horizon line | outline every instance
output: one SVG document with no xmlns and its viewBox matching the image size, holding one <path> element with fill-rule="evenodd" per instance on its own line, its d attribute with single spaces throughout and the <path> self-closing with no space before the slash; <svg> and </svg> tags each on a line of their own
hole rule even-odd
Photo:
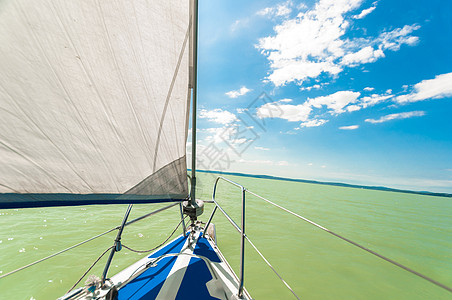
<svg viewBox="0 0 452 300">
<path fill-rule="evenodd" d="M 222 171 L 206 170 L 198 170 L 197 168 L 196 172 L 210 173 L 223 174 L 236 176 L 249 177 L 278 180 L 306 183 L 326 185 L 354 188 L 374 190 L 381 191 L 396 192 L 423 195 L 430 196 L 445 197 L 452 198 L 452 194 L 450 193 L 435 192 L 425 191 L 421 191 L 407 190 L 387 187 L 383 186 L 375 186 L 365 185 L 353 184 L 338 182 L 323 181 L 313 180 L 294 178 L 284 177 L 269 175 L 264 175 L 254 174 L 235 172 Z M 191 172 L 191 167 L 186 170 Z"/>
</svg>

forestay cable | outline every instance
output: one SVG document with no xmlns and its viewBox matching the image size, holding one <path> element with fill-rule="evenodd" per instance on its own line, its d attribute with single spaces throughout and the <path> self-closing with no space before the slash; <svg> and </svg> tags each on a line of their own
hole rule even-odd
<svg viewBox="0 0 452 300">
<path fill-rule="evenodd" d="M 316 223 L 281 206 L 267 199 L 248 190 L 245 190 L 249 193 L 265 201 L 270 204 L 279 208 L 284 211 L 289 213 L 331 234 L 343 240 L 384 260 L 409 272 L 430 282 L 452 293 L 452 288 L 445 285 L 431 278 L 412 269 L 378 253 L 361 245 L 330 230 Z"/>
</svg>

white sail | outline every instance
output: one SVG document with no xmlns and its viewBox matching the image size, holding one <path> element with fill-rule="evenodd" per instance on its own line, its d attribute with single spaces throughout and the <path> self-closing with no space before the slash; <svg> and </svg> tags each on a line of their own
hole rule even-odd
<svg viewBox="0 0 452 300">
<path fill-rule="evenodd" d="M 187 136 L 189 101 L 189 3 L 185 0 L 79 0 L 75 1 L 53 0 L 9 0 L 0 2 L 0 207 L 11 205 L 12 199 L 31 194 L 119 194 L 143 195 L 142 199 L 181 199 L 187 196 L 185 145 Z"/>
</svg>

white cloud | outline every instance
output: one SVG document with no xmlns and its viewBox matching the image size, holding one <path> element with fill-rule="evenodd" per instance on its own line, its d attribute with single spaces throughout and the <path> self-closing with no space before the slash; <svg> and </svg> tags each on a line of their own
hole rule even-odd
<svg viewBox="0 0 452 300">
<path fill-rule="evenodd" d="M 366 87 L 362 90 L 367 91 L 372 91 L 375 89 L 372 87 Z"/>
<path fill-rule="evenodd" d="M 252 140 L 242 136 L 241 136 L 239 131 L 241 127 L 237 123 L 233 124 L 227 124 L 222 127 L 206 128 L 201 130 L 200 132 L 206 135 L 202 139 L 200 134 L 199 140 L 205 143 L 210 144 L 208 143 L 220 144 L 224 142 L 229 145 L 238 146 L 245 143 L 248 143 Z"/>
<path fill-rule="evenodd" d="M 319 84 L 315 84 L 315 85 L 307 87 L 302 87 L 301 86 L 300 91 L 304 91 L 305 90 L 310 91 L 312 89 L 320 89 L 321 87 L 321 85 Z"/>
<path fill-rule="evenodd" d="M 237 139 L 233 139 L 229 141 L 231 143 L 235 145 L 238 145 L 243 144 L 250 141 L 251 140 L 249 140 L 245 138 L 239 138 Z M 234 134 L 236 134 L 235 132 Z"/>
<path fill-rule="evenodd" d="M 292 11 L 291 6 L 292 8 L 293 4 L 291 0 L 285 2 L 272 7 L 268 7 L 261 10 L 257 12 L 257 15 L 264 16 L 277 17 L 281 17 L 289 15 Z"/>
<path fill-rule="evenodd" d="M 351 103 L 354 103 L 360 95 L 360 92 L 344 91 L 340 91 L 330 95 L 318 97 L 313 99 L 309 99 L 309 104 L 314 107 L 319 108 L 322 106 L 326 106 L 335 113 L 339 114 L 344 112 L 344 107 Z"/>
<path fill-rule="evenodd" d="M 352 66 L 356 66 L 360 64 L 374 62 L 380 58 L 385 56 L 382 50 L 380 49 L 375 50 L 372 46 L 368 46 L 356 52 L 347 54 L 343 57 L 341 62 L 343 65 Z"/>
<path fill-rule="evenodd" d="M 393 97 L 394 96 L 390 93 L 393 91 L 387 89 L 386 94 L 379 95 L 381 94 L 373 94 L 369 96 L 365 96 L 354 101 L 353 104 L 346 106 L 347 107 L 343 108 L 349 112 L 357 111 L 367 107 L 376 105 L 389 99 Z"/>
<path fill-rule="evenodd" d="M 402 28 L 397 28 L 393 30 L 389 31 L 385 31 L 381 33 L 378 37 L 372 38 L 362 38 L 348 39 L 344 41 L 344 48 L 348 53 L 353 52 L 359 51 L 364 48 L 370 46 L 374 49 L 378 49 L 384 51 L 389 50 L 394 51 L 398 51 L 402 45 L 406 44 L 412 46 L 416 45 L 419 39 L 418 37 L 410 35 L 421 27 L 416 24 L 411 25 L 406 25 Z"/>
<path fill-rule="evenodd" d="M 236 116 L 233 113 L 220 109 L 209 110 L 203 109 L 199 111 L 199 118 L 204 118 L 209 120 L 209 121 L 221 124 L 229 124 L 237 120 Z"/>
<path fill-rule="evenodd" d="M 419 38 L 415 36 L 409 36 L 412 32 L 419 29 L 421 27 L 418 25 L 406 25 L 402 28 L 398 28 L 392 31 L 383 33 L 377 38 L 376 42 L 381 43 L 382 49 L 388 49 L 394 51 L 398 51 L 403 44 L 414 45 L 418 42 Z"/>
<path fill-rule="evenodd" d="M 256 164 L 273 165 L 274 163 L 273 161 L 269 160 L 250 160 L 240 159 L 239 162 L 240 163 Z"/>
<path fill-rule="evenodd" d="M 340 91 L 333 94 L 310 99 L 299 105 L 289 104 L 285 104 L 291 99 L 285 99 L 271 103 L 267 103 L 257 108 L 257 116 L 260 118 L 280 118 L 291 122 L 302 121 L 299 128 L 308 127 L 316 127 L 325 124 L 329 120 L 319 118 L 311 119 L 310 116 L 314 109 L 320 109 L 325 106 L 327 107 L 329 114 L 338 114 L 346 112 L 345 107 L 351 103 L 355 103 L 360 95 L 360 92 L 344 91 Z"/>
<path fill-rule="evenodd" d="M 303 60 L 289 60 L 285 62 L 281 62 L 273 63 L 271 67 L 275 70 L 268 76 L 268 80 L 277 86 L 281 86 L 291 82 L 297 81 L 302 82 L 308 78 L 316 78 L 324 72 L 330 73 L 331 75 L 335 75 L 339 74 L 343 69 L 339 66 L 338 66 L 331 62 L 326 61 L 324 62 L 314 62 Z"/>
<path fill-rule="evenodd" d="M 242 96 L 253 90 L 247 88 L 244 86 L 242 86 L 239 90 L 235 90 L 225 93 L 228 97 L 232 98 L 236 98 L 240 96 Z"/>
<path fill-rule="evenodd" d="M 350 105 L 346 107 L 346 110 L 349 112 L 357 111 L 361 109 L 362 109 L 362 107 L 358 105 Z"/>
<path fill-rule="evenodd" d="M 263 151 L 267 151 L 271 150 L 268 148 L 256 146 L 255 148 L 254 146 L 254 149 Z"/>
<path fill-rule="evenodd" d="M 374 6 L 371 7 L 367 9 L 362 10 L 360 14 L 353 17 L 355 19 L 362 19 L 375 10 L 376 8 L 375 3 Z"/>
<path fill-rule="evenodd" d="M 389 94 L 380 95 L 378 94 L 373 94 L 370 96 L 366 96 L 359 99 L 361 104 L 362 108 L 367 108 L 365 107 L 373 106 L 377 104 L 393 97 L 393 95 L 389 93 Z M 390 92 L 390 90 L 386 91 L 389 92 Z"/>
<path fill-rule="evenodd" d="M 373 94 L 366 96 L 360 98 L 361 92 L 345 91 L 339 91 L 329 95 L 312 98 L 308 98 L 303 104 L 287 104 L 294 101 L 291 99 L 284 99 L 274 102 L 265 104 L 257 108 L 257 116 L 260 118 L 278 118 L 293 122 L 301 121 L 299 127 L 295 128 L 297 130 L 308 127 L 314 127 L 321 126 L 328 122 L 328 115 L 336 115 L 348 112 L 357 111 L 386 101 L 394 97 L 391 90 L 386 90 L 385 94 Z M 413 117 L 426 115 L 423 111 L 410 112 L 395 114 L 391 114 L 384 116 L 379 119 L 366 119 L 365 121 L 371 123 L 380 123 L 396 119 L 403 119 Z M 360 127 L 357 125 L 338 127 L 342 130 L 353 130 Z M 434 84 L 417 84 L 418 90 L 420 93 L 425 86 L 431 86 Z M 436 77 L 440 79 L 435 83 L 442 83 L 438 85 L 443 87 L 445 78 L 441 76 Z M 368 91 L 373 90 L 373 88 L 364 88 Z M 320 110 L 326 108 L 326 112 Z M 452 88 L 448 89 L 452 92 Z M 444 89 L 439 90 L 444 91 Z"/>
<path fill-rule="evenodd" d="M 415 102 L 424 100 L 429 99 L 436 99 L 448 97 L 452 97 L 452 73 L 447 73 L 445 74 L 437 75 L 434 79 L 424 80 L 414 85 L 414 89 L 411 93 L 404 95 L 399 96 L 395 98 L 395 101 L 400 103 Z"/>
<path fill-rule="evenodd" d="M 312 109 L 307 103 L 304 103 L 299 105 L 281 104 L 278 102 L 271 103 L 267 103 L 263 105 L 257 109 L 257 116 L 262 119 L 263 118 L 276 118 L 274 117 L 285 119 L 289 121 L 307 121 Z"/>
<path fill-rule="evenodd" d="M 339 129 L 344 130 L 354 130 L 359 128 L 359 125 L 352 125 L 348 126 L 345 126 L 339 127 Z"/>
<path fill-rule="evenodd" d="M 286 161 L 281 161 L 263 160 L 249 160 L 241 159 L 237 162 L 242 163 L 250 164 L 269 165 L 283 166 L 287 166 L 290 164 Z"/>
<path fill-rule="evenodd" d="M 272 7 L 268 7 L 266 8 L 265 8 L 257 12 L 257 15 L 264 16 L 271 15 L 273 11 L 273 8 Z"/>
<path fill-rule="evenodd" d="M 294 101 L 291 99 L 289 99 L 285 98 L 287 99 L 282 99 L 277 102 L 284 103 L 289 103 Z"/>
<path fill-rule="evenodd" d="M 322 125 L 329 121 L 328 120 L 322 119 L 314 119 L 312 120 L 311 120 L 304 122 L 300 124 L 300 128 L 307 127 L 317 127 Z"/>
<path fill-rule="evenodd" d="M 235 21 L 230 27 L 231 34 L 236 32 L 240 29 L 248 26 L 250 22 L 250 19 L 248 18 L 243 18 L 245 19 L 240 19 Z"/>
<path fill-rule="evenodd" d="M 424 116 L 426 112 L 422 111 L 411 111 L 413 112 L 408 112 L 391 114 L 384 116 L 379 119 L 366 119 L 365 121 L 373 124 L 386 122 L 392 120 L 399 119 L 403 119 L 420 116 Z"/>
<path fill-rule="evenodd" d="M 207 134 L 207 136 L 203 139 L 200 138 L 198 139 L 206 143 L 213 143 L 217 144 L 223 142 L 224 140 L 223 136 L 227 136 L 228 132 L 228 130 L 231 130 L 231 127 L 220 127 L 216 128 L 206 128 L 201 131 L 202 132 Z"/>
<path fill-rule="evenodd" d="M 313 9 L 305 12 L 299 12 L 295 18 L 284 20 L 281 24 L 274 27 L 275 35 L 261 38 L 256 47 L 269 59 L 271 71 L 267 79 L 277 86 L 281 86 L 293 82 L 300 84 L 310 78 L 316 78 L 322 74 L 336 75 L 343 71 L 344 67 L 353 67 L 363 63 L 370 63 L 384 57 L 384 50 L 398 51 L 403 44 L 415 45 L 419 39 L 410 33 L 418 29 L 419 25 L 407 25 L 402 28 L 397 28 L 389 32 L 385 32 L 374 38 L 365 38 L 345 39 L 344 36 L 351 27 L 349 22 L 352 22 L 351 13 L 362 4 L 364 0 L 319 0 Z"/>
<path fill-rule="evenodd" d="M 305 3 L 301 2 L 297 7 L 298 10 L 302 10 L 307 9 L 307 5 Z"/>
</svg>

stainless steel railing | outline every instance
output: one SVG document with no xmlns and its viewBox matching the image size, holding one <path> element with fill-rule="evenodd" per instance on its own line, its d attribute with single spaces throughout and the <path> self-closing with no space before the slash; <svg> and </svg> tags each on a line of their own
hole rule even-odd
<svg viewBox="0 0 452 300">
<path fill-rule="evenodd" d="M 414 270 L 400 263 L 378 253 L 368 248 L 341 235 L 336 233 L 321 225 L 316 223 L 311 220 L 291 211 L 288 209 L 271 201 L 248 190 L 241 185 L 223 177 L 219 176 L 215 182 L 213 194 L 213 201 L 215 206 L 205 228 L 209 228 L 208 227 L 217 209 L 218 208 L 239 233 L 241 233 L 242 238 L 241 243 L 241 258 L 240 275 L 239 296 L 241 296 L 243 292 L 244 257 L 244 240 L 246 239 L 255 250 L 297 299 L 300 299 L 288 284 L 277 272 L 269 262 L 257 248 L 245 233 L 245 196 L 246 192 L 266 202 L 271 205 L 280 209 L 338 238 L 375 256 L 379 257 L 381 259 L 415 275 L 452 293 L 452 287 L 447 286 L 428 276 Z M 240 228 L 224 210 L 215 199 L 217 185 L 220 179 L 225 181 L 240 188 L 242 192 L 242 227 Z"/>
<path fill-rule="evenodd" d="M 262 197 L 248 190 L 243 186 L 235 182 L 221 176 L 216 179 L 214 186 L 212 200 L 215 206 L 206 224 L 204 232 L 202 237 L 205 237 L 206 232 L 218 208 L 233 226 L 241 235 L 240 262 L 239 286 L 238 293 L 238 297 L 242 299 L 244 288 L 244 280 L 245 246 L 245 238 L 255 250 L 261 257 L 264 261 L 272 270 L 279 278 L 283 283 L 292 293 L 297 299 L 300 299 L 293 290 L 263 255 L 245 233 L 245 210 L 246 194 L 247 192 L 262 199 Z M 241 214 L 241 227 L 237 225 L 237 224 L 229 215 L 219 204 L 216 200 L 216 190 L 218 183 L 220 179 L 241 189 L 241 197 L 242 201 Z"/>
<path fill-rule="evenodd" d="M 205 227 L 207 229 L 210 224 L 215 213 L 218 207 L 228 220 L 233 226 L 241 235 L 240 265 L 239 282 L 238 296 L 240 299 L 243 295 L 244 283 L 244 257 L 245 237 L 246 239 L 245 230 L 245 197 L 246 190 L 243 186 L 228 179 L 220 176 L 215 181 L 212 199 L 215 205 L 210 217 Z M 216 190 L 218 183 L 220 179 L 229 183 L 241 189 L 242 199 L 241 227 L 238 226 L 234 221 L 224 210 L 218 203 L 215 198 L 216 196 Z M 206 230 L 205 230 L 202 237 L 205 237 Z"/>
<path fill-rule="evenodd" d="M 105 265 L 101 281 L 102 281 L 102 286 L 107 278 L 108 271 L 113 258 L 115 253 L 120 251 L 122 247 L 121 243 L 121 239 L 122 233 L 124 229 L 127 225 L 131 224 L 147 217 L 151 215 L 167 209 L 176 205 L 179 204 L 181 218 L 181 222 L 183 226 L 183 234 L 186 235 L 186 228 L 183 213 L 182 202 L 178 202 L 160 209 L 138 218 L 129 222 L 127 222 L 128 217 L 133 206 L 133 204 L 129 204 L 128 206 L 121 225 L 118 227 L 118 231 L 116 239 L 114 240 L 114 244 L 111 250 L 110 255 Z"/>
</svg>

